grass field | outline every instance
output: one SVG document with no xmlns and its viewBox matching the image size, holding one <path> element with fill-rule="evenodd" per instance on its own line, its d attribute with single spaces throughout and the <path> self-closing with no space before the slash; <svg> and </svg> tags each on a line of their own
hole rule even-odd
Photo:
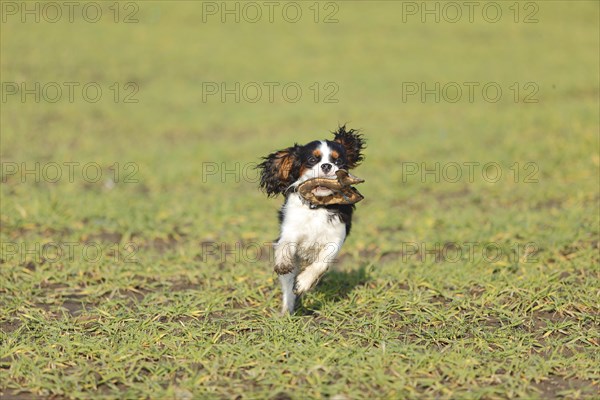
<svg viewBox="0 0 600 400">
<path fill-rule="evenodd" d="M 460 16 L 445 2 L 427 2 L 439 15 L 424 13 L 424 2 L 365 1 L 276 3 L 270 22 L 267 4 L 175 1 L 77 3 L 71 23 L 65 3 L 57 2 L 61 16 L 46 3 L 27 2 L 33 14 L 24 14 L 25 3 L 2 1 L 1 50 L 1 139 L 0 390 L 3 398 L 301 399 L 500 398 L 598 398 L 600 377 L 599 136 L 599 3 L 594 1 L 477 2 L 470 22 L 467 7 L 458 1 Z M 341 123 L 361 130 L 368 141 L 365 162 L 354 172 L 367 181 L 359 187 L 366 199 L 357 205 L 353 229 L 334 267 L 291 317 L 279 317 L 280 291 L 271 263 L 271 241 L 278 236 L 276 212 L 283 199 L 268 199 L 257 188 L 255 166 L 261 156 L 294 143 L 324 138 Z"/>
</svg>

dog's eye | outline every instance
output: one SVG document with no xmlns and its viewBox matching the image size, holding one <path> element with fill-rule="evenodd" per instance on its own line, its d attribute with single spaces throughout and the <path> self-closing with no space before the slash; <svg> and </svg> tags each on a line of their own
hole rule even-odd
<svg viewBox="0 0 600 400">
<path fill-rule="evenodd" d="M 335 158 L 334 164 L 338 166 L 343 164 L 342 160 L 341 158 L 337 158 L 336 160 Z"/>
<path fill-rule="evenodd" d="M 312 156 L 311 155 L 308 159 L 308 162 L 311 164 L 316 164 L 317 162 L 317 161 L 316 157 Z"/>
</svg>

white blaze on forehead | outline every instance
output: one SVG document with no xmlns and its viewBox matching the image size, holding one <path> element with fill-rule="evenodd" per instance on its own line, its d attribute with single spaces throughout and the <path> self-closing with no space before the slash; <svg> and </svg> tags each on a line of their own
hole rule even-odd
<svg viewBox="0 0 600 400">
<path fill-rule="evenodd" d="M 319 151 L 320 151 L 322 156 L 319 164 L 326 163 L 330 163 L 330 149 L 326 141 L 321 141 L 321 143 L 319 147 Z"/>
</svg>

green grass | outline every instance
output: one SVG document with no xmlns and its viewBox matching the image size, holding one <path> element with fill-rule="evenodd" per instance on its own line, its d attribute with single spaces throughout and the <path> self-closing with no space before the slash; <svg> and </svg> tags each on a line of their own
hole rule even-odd
<svg viewBox="0 0 600 400">
<path fill-rule="evenodd" d="M 77 176 L 54 183 L 5 174 L 1 186 L 0 391 L 15 398 L 337 398 L 597 398 L 599 389 L 599 141 L 599 7 L 597 2 L 539 1 L 538 24 L 514 23 L 506 2 L 501 22 L 420 23 L 418 17 L 401 22 L 402 2 L 339 2 L 338 24 L 314 24 L 306 2 L 302 8 L 309 16 L 298 23 L 221 23 L 215 18 L 204 24 L 199 3 L 138 2 L 137 24 L 114 24 L 110 17 L 97 22 L 22 23 L 14 16 L 1 24 L 1 82 L 98 82 L 105 92 L 101 101 L 21 102 L 18 94 L 1 103 L 2 164 L 99 163 L 104 175 L 96 184 Z M 323 137 L 342 122 L 362 130 L 368 140 L 365 163 L 354 172 L 367 181 L 359 187 L 366 199 L 358 205 L 354 225 L 338 262 L 292 317 L 279 317 L 280 291 L 272 271 L 270 243 L 278 234 L 275 213 L 282 199 L 270 200 L 257 190 L 254 175 L 201 178 L 207 163 L 244 168 L 275 149 Z M 202 82 L 298 82 L 306 92 L 299 102 L 202 101 Z M 505 92 L 498 103 L 485 102 L 478 93 L 473 102 L 421 102 L 417 96 L 402 101 L 402 83 L 497 82 Z M 478 176 L 453 183 L 402 174 L 407 162 L 427 165 L 472 162 L 500 164 L 504 177 L 493 184 Z M 114 83 L 137 82 L 137 104 L 114 102 L 109 87 Z M 337 103 L 314 102 L 308 87 L 315 82 L 337 84 Z M 116 161 L 123 179 L 126 163 L 135 163 L 137 183 L 109 182 Z M 72 243 L 74 254 L 55 257 L 47 243 Z M 497 260 L 485 259 L 480 247 L 491 242 L 502 251 Z M 537 84 L 536 103 L 524 103 L 526 81 Z M 457 259 L 440 248 L 454 242 L 464 253 Z M 536 164 L 535 183 L 526 182 L 528 161 Z M 509 87 L 516 81 L 522 87 L 518 103 Z M 465 248 L 471 241 L 479 245 L 471 257 Z M 519 179 L 514 180 L 513 163 L 519 162 Z"/>
</svg>

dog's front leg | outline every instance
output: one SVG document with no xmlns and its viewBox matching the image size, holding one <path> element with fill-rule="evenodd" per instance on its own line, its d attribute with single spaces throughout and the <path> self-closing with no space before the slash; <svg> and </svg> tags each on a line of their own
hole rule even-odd
<svg viewBox="0 0 600 400">
<path fill-rule="evenodd" d="M 275 245 L 275 257 L 274 270 L 279 276 L 283 294 L 283 299 L 282 314 L 292 314 L 295 308 L 296 296 L 294 292 L 294 285 L 298 270 L 296 263 L 297 253 L 297 242 L 280 238 Z"/>
<path fill-rule="evenodd" d="M 298 246 L 296 241 L 281 238 L 274 244 L 274 270 L 279 275 L 284 275 L 293 272 L 296 268 L 296 259 Z"/>
<path fill-rule="evenodd" d="M 343 241 L 341 242 L 332 242 L 325 245 L 316 252 L 315 257 L 307 267 L 298 274 L 294 287 L 294 292 L 296 295 L 300 295 L 313 287 L 327 270 L 333 262 L 342 245 Z"/>
<path fill-rule="evenodd" d="M 279 279 L 281 283 L 282 291 L 283 294 L 282 299 L 282 307 L 281 314 L 284 315 L 288 313 L 293 314 L 295 308 L 296 298 L 297 297 L 294 291 L 294 285 L 297 274 L 297 269 L 292 272 L 284 275 L 279 275 Z"/>
</svg>

